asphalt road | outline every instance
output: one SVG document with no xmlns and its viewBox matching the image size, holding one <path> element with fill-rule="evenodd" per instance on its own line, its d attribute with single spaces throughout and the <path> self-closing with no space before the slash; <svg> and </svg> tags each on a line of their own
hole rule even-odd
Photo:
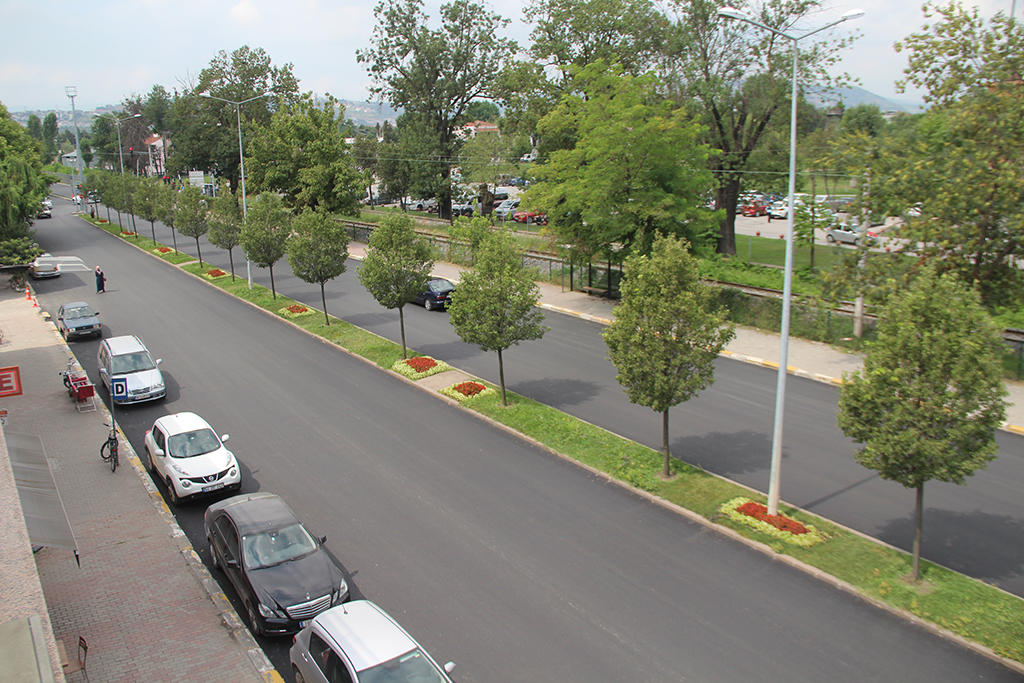
<svg viewBox="0 0 1024 683">
<path fill-rule="evenodd" d="M 70 206 L 58 204 L 53 219 L 37 223 L 39 242 L 54 254 L 81 256 L 89 265 L 101 264 L 108 276 L 107 293 L 96 295 L 91 273 L 35 283 L 41 305 L 51 311 L 65 301 L 86 299 L 100 311 L 106 335 L 140 334 L 163 364 L 169 395 L 164 402 L 117 410 L 117 418 L 136 449 L 141 451 L 143 432 L 159 414 L 184 410 L 197 411 L 224 433 L 243 466 L 244 491 L 271 490 L 287 499 L 315 534 L 328 534 L 328 545 L 346 570 L 355 596 L 373 599 L 398 618 L 440 661 L 456 660 L 459 681 L 821 681 L 909 680 L 1021 680 L 1009 671 L 603 481 L 163 264 L 69 216 Z M 202 501 L 178 508 L 178 519 L 205 560 L 209 560 L 201 530 Z M 94 381 L 96 341 L 81 341 L 71 345 Z M 553 331 L 548 340 L 510 358 L 510 367 L 522 368 L 559 335 Z M 413 309 L 410 324 L 416 328 L 445 323 L 446 316 Z M 289 642 L 265 642 L 274 663 L 281 667 Z M 339 314 L 357 296 L 351 290 L 331 293 Z M 483 362 L 484 356 L 467 348 L 456 364 Z M 596 388 L 576 387 L 578 405 Z M 761 431 L 747 419 L 743 429 Z"/>
</svg>

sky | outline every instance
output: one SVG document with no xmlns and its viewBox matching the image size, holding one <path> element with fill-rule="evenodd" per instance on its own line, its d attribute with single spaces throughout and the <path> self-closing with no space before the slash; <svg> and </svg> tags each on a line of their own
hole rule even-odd
<svg viewBox="0 0 1024 683">
<path fill-rule="evenodd" d="M 264 48 L 276 66 L 292 63 L 301 89 L 355 101 L 367 101 L 369 81 L 365 66 L 356 62 L 355 50 L 367 47 L 375 23 L 373 8 L 376 0 L 161 0 L 93 0 L 84 3 L 61 0 L 0 0 L 0 100 L 11 112 L 71 110 L 65 86 L 77 87 L 76 109 L 92 109 L 120 102 L 134 93 L 145 95 L 158 83 L 171 92 L 184 89 L 221 49 L 229 53 L 242 45 Z M 823 0 L 826 7 L 806 28 L 820 27 L 851 9 L 864 9 L 865 15 L 833 29 L 845 33 L 856 31 L 860 36 L 836 70 L 857 78 L 861 87 L 888 99 L 920 101 L 920 92 L 897 93 L 894 87 L 907 65 L 906 55 L 896 53 L 892 45 L 923 27 L 922 0 Z M 530 28 L 521 18 L 525 0 L 506 0 L 493 7 L 513 21 L 506 34 L 527 46 Z M 987 18 L 999 11 L 1010 12 L 1015 0 L 963 0 L 966 6 L 976 6 Z M 440 0 L 424 0 L 427 13 L 436 21 Z M 1024 0 L 1019 0 L 1017 12 L 1024 15 Z"/>
</svg>

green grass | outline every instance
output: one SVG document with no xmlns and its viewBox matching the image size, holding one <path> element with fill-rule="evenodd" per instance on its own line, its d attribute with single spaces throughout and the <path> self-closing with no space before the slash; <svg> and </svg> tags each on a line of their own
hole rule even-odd
<svg viewBox="0 0 1024 683">
<path fill-rule="evenodd" d="M 719 506 L 740 495 L 763 502 L 763 495 L 677 460 L 672 461 L 673 478 L 662 479 L 663 458 L 660 453 L 527 398 L 508 392 L 509 407 L 502 407 L 499 394 L 469 398 L 460 404 L 541 443 L 558 453 L 662 499 L 682 507 L 750 539 L 821 570 L 853 586 L 860 593 L 988 647 L 1000 655 L 1024 663 L 1024 601 L 984 583 L 922 560 L 920 583 L 909 583 L 911 557 L 907 553 L 885 546 L 806 512 L 783 506 L 781 512 L 819 529 L 829 539 L 810 548 L 795 546 L 766 535 L 720 514 Z M 321 311 L 289 320 L 294 324 L 388 370 L 402 355 L 400 345 L 334 318 L 328 326 Z M 257 285 L 250 291 L 244 278 L 205 276 L 211 266 L 192 261 L 181 268 L 283 319 L 282 309 L 298 302 L 279 296 L 275 299 L 269 290 Z M 122 238 L 152 253 L 156 245 L 143 238 Z"/>
</svg>

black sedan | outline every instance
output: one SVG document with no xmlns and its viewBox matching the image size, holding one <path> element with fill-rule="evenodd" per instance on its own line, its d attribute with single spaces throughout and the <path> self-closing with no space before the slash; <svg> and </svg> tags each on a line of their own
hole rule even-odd
<svg viewBox="0 0 1024 683">
<path fill-rule="evenodd" d="M 450 296 L 456 286 L 450 281 L 444 278 L 433 278 L 428 281 L 425 290 L 414 298 L 413 302 L 419 305 L 422 305 L 429 311 L 437 309 L 444 310 L 450 302 Z"/>
<path fill-rule="evenodd" d="M 322 547 L 327 537 L 316 538 L 310 534 L 283 500 L 274 494 L 260 492 L 232 497 L 210 506 L 204 515 L 204 526 L 213 565 L 225 573 L 244 604 L 253 632 L 264 635 L 284 635 L 296 633 L 319 613 L 348 600 L 349 590 L 342 572 Z"/>
<path fill-rule="evenodd" d="M 65 339 L 84 336 L 102 336 L 102 329 L 98 317 L 98 312 L 93 311 L 86 302 L 74 302 L 61 305 L 56 315 L 56 325 L 58 330 Z"/>
</svg>

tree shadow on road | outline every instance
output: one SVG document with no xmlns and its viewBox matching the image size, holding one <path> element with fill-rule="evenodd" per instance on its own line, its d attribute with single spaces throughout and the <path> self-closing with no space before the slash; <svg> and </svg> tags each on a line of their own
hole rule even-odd
<svg viewBox="0 0 1024 683">
<path fill-rule="evenodd" d="M 769 470 L 772 444 L 770 434 L 749 430 L 727 433 L 715 432 L 702 435 L 678 438 L 671 443 L 671 450 L 674 457 L 714 473 L 727 477 L 736 475 Z M 783 458 L 787 457 L 784 451 Z"/>
<path fill-rule="evenodd" d="M 555 378 L 547 378 L 516 383 L 508 388 L 521 395 L 558 409 L 568 406 L 578 405 L 592 399 L 600 393 L 601 387 L 598 383 L 579 380 L 571 380 Z"/>
</svg>

